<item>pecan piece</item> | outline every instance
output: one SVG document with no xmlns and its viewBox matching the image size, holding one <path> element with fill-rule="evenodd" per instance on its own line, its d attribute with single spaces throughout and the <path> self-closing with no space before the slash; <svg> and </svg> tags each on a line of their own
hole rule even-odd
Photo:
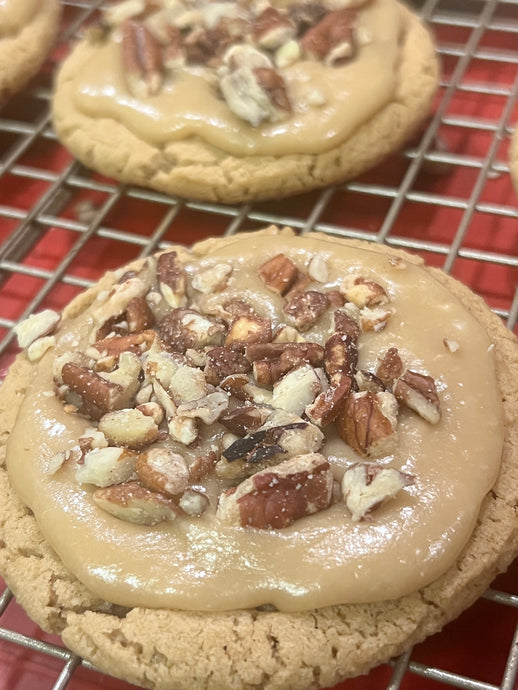
<svg viewBox="0 0 518 690">
<path fill-rule="evenodd" d="M 220 390 L 216 390 L 199 399 L 183 403 L 177 407 L 177 412 L 178 416 L 184 418 L 194 418 L 199 419 L 207 425 L 214 423 L 228 408 L 229 401 L 229 397 L 227 393 Z"/>
<path fill-rule="evenodd" d="M 296 414 L 301 414 L 307 406 L 311 404 L 327 383 L 324 381 L 325 377 L 322 370 L 313 368 L 310 364 L 304 364 L 290 371 L 281 379 L 274 384 L 271 405 L 276 408 L 280 408 L 286 411 Z"/>
<path fill-rule="evenodd" d="M 344 334 L 350 337 L 354 341 L 358 340 L 362 331 L 359 309 L 351 303 L 349 303 L 336 310 L 333 315 L 335 330 L 338 333 Z"/>
<path fill-rule="evenodd" d="M 128 351 L 138 355 L 150 348 L 155 338 L 155 333 L 151 329 L 137 333 L 133 333 L 126 335 L 122 335 L 110 336 L 97 341 L 92 345 L 98 352 L 104 356 L 113 356 L 117 357 L 123 352 Z"/>
<path fill-rule="evenodd" d="M 362 456 L 373 457 L 380 457 L 392 451 L 396 438 L 397 414 L 398 409 L 397 402 L 393 395 L 387 392 L 373 393 L 366 391 L 361 391 L 350 394 L 336 421 L 336 429 L 343 440 Z"/>
<path fill-rule="evenodd" d="M 259 269 L 259 273 L 263 281 L 268 288 L 282 296 L 286 295 L 295 285 L 301 278 L 302 273 L 290 259 L 282 253 L 275 256 L 262 264 Z"/>
<path fill-rule="evenodd" d="M 254 21 L 252 28 L 252 36 L 255 42 L 262 48 L 269 50 L 274 50 L 292 39 L 295 34 L 295 26 L 289 17 L 270 5 L 266 7 Z"/>
<path fill-rule="evenodd" d="M 216 516 L 225 523 L 262 529 L 281 529 L 289 526 L 299 519 L 327 508 L 330 504 L 332 495 L 333 479 L 329 463 L 322 455 L 313 453 L 297 456 L 277 465 L 274 469 L 263 470 L 243 482 L 235 489 L 221 494 Z"/>
<path fill-rule="evenodd" d="M 219 292 L 224 289 L 232 272 L 232 267 L 228 264 L 217 264 L 211 267 L 203 269 L 194 275 L 191 282 L 192 287 L 196 290 L 203 293 L 210 293 Z"/>
<path fill-rule="evenodd" d="M 150 30 L 142 23 L 129 18 L 122 25 L 122 57 L 126 79 L 130 92 L 138 98 L 145 98 L 158 93 L 162 85 L 162 71 L 163 67 L 160 47 Z"/>
<path fill-rule="evenodd" d="M 204 373 L 207 383 L 214 385 L 218 385 L 225 378 L 233 374 L 246 373 L 250 371 L 252 367 L 247 358 L 241 353 L 228 347 L 217 347 L 209 350 L 206 354 L 206 363 L 204 369 Z"/>
<path fill-rule="evenodd" d="M 384 288 L 378 283 L 368 279 L 361 275 L 353 274 L 346 277 L 340 286 L 340 290 L 348 301 L 353 303 L 359 308 L 378 306 L 387 304 L 389 300 L 388 296 Z"/>
<path fill-rule="evenodd" d="M 64 384 L 81 399 L 86 413 L 94 419 L 98 419 L 105 413 L 126 406 L 122 403 L 124 391 L 120 385 L 108 381 L 92 370 L 77 365 L 71 362 L 67 362 L 63 366 L 61 373 Z"/>
<path fill-rule="evenodd" d="M 172 496 L 181 495 L 187 488 L 190 480 L 188 467 L 183 457 L 164 447 L 154 447 L 140 454 L 136 461 L 136 471 L 141 482 L 150 490 Z"/>
<path fill-rule="evenodd" d="M 376 368 L 376 374 L 385 386 L 391 386 L 396 378 L 398 378 L 403 372 L 404 366 L 398 351 L 396 347 L 391 347 L 383 354 Z"/>
<path fill-rule="evenodd" d="M 243 343 L 260 342 L 260 343 L 269 342 L 272 338 L 272 325 L 270 320 L 257 316 L 240 316 L 233 320 L 225 339 L 225 346 L 235 345 L 239 343 Z"/>
<path fill-rule="evenodd" d="M 218 422 L 234 434 L 241 437 L 256 431 L 263 425 L 271 411 L 264 408 L 252 405 L 237 407 L 230 410 L 221 415 Z"/>
<path fill-rule="evenodd" d="M 289 323 L 301 331 L 306 331 L 314 325 L 326 310 L 329 305 L 328 296 L 324 293 L 314 290 L 310 290 L 305 292 L 295 294 L 286 304 L 283 309 L 288 318 Z"/>
<path fill-rule="evenodd" d="M 165 315 L 157 324 L 157 330 L 164 348 L 170 352 L 177 352 L 183 354 L 190 348 L 201 348 L 207 345 L 220 345 L 224 337 L 224 330 L 222 326 L 206 318 L 199 312 L 193 309 L 181 308 L 176 308 Z"/>
<path fill-rule="evenodd" d="M 285 118 L 291 111 L 291 106 L 282 76 L 273 67 L 260 67 L 256 68 L 240 67 L 221 78 L 220 85 L 220 90 L 230 109 L 235 115 L 256 127 L 266 120 L 274 122 Z"/>
<path fill-rule="evenodd" d="M 180 262 L 176 251 L 172 251 L 161 254 L 158 258 L 157 263 L 157 273 L 160 291 L 168 305 L 173 308 L 181 307 L 185 305 L 187 300 L 186 293 L 186 282 L 187 282 L 185 270 Z"/>
<path fill-rule="evenodd" d="M 355 374 L 358 361 L 358 349 L 356 341 L 349 336 L 343 333 L 335 333 L 325 342 L 325 350 L 324 367 L 330 381 L 336 376 L 340 377 L 346 375 L 351 377 Z"/>
<path fill-rule="evenodd" d="M 440 420 L 441 416 L 440 407 L 440 402 L 434 380 L 431 376 L 420 374 L 411 370 L 407 370 L 396 381 L 393 388 L 394 394 L 398 400 L 431 424 L 437 424 Z"/>
<path fill-rule="evenodd" d="M 351 514 L 353 520 L 358 522 L 387 501 L 394 498 L 402 489 L 414 483 L 414 477 L 396 469 L 368 462 L 366 463 L 357 463 L 348 468 L 344 474 L 341 485 L 345 503 Z"/>
<path fill-rule="evenodd" d="M 350 58 L 354 55 L 355 47 L 353 28 L 356 13 L 347 7 L 327 13 L 316 25 L 311 28 L 302 36 L 301 43 L 303 50 L 309 58 L 317 60 L 325 60 L 329 64 L 333 65 Z"/>
<path fill-rule="evenodd" d="M 98 489 L 92 495 L 93 500 L 101 509 L 117 518 L 127 522 L 148 526 L 152 526 L 164 521 L 175 519 L 178 513 L 178 509 L 172 500 L 158 493 L 153 492 L 134 482 Z"/>
<path fill-rule="evenodd" d="M 126 449 L 118 447 L 106 447 L 102 448 L 94 448 L 86 453 L 83 458 L 83 463 L 78 466 L 75 475 L 76 480 L 80 483 L 92 484 L 99 487 L 105 487 L 110 486 L 124 482 L 130 478 L 135 469 L 136 455 L 130 451 Z"/>
<path fill-rule="evenodd" d="M 62 317 L 52 309 L 47 309 L 31 315 L 16 325 L 13 329 L 17 337 L 20 348 L 25 349 L 27 348 L 38 339 L 42 337 L 47 336 L 54 332 Z"/>
<path fill-rule="evenodd" d="M 118 446 L 123 446 L 133 449 L 141 449 L 155 442 L 158 437 L 158 427 L 152 417 L 145 415 L 141 410 L 131 409 L 123 409 L 107 413 L 99 420 L 99 429 L 104 435 L 110 444 Z"/>
<path fill-rule="evenodd" d="M 135 297 L 130 300 L 126 309 L 126 320 L 128 324 L 128 329 L 130 333 L 136 333 L 144 331 L 151 328 L 154 325 L 155 319 L 153 312 L 144 297 Z"/>
<path fill-rule="evenodd" d="M 320 393 L 311 404 L 305 408 L 305 414 L 312 423 L 320 427 L 324 427 L 336 420 L 346 402 L 351 391 L 352 382 L 350 376 L 343 376 L 332 383 L 328 389 Z"/>
</svg>

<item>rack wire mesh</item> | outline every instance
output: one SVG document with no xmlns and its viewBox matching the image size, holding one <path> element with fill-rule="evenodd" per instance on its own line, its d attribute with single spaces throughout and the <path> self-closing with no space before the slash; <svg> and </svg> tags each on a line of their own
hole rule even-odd
<svg viewBox="0 0 518 690">
<path fill-rule="evenodd" d="M 478 292 L 511 329 L 518 331 L 518 200 L 509 175 L 509 142 L 518 114 L 518 0 L 414 0 L 413 5 L 433 31 L 442 65 L 442 78 L 435 105 L 429 120 L 406 149 L 350 183 L 279 202 L 231 206 L 188 201 L 133 187 L 123 186 L 81 167 L 58 142 L 52 129 L 50 110 L 53 73 L 77 36 L 103 5 L 102 0 L 65 0 L 61 38 L 44 68 L 28 87 L 0 110 L 0 379 L 17 353 L 11 327 L 32 312 L 45 307 L 60 308 L 108 269 L 176 242 L 190 243 L 208 235 L 225 235 L 270 224 L 289 225 L 302 233 L 315 230 L 342 237 L 365 239 L 415 251 L 430 264 L 443 268 Z M 516 562 L 469 611 L 434 637 L 363 678 L 343 682 L 341 690 L 424 690 L 447 686 L 475 690 L 518 690 L 518 566 Z M 0 690 L 104 688 L 126 690 L 130 685 L 99 673 L 63 647 L 57 638 L 44 634 L 24 615 L 7 586 L 0 580 Z"/>
</svg>

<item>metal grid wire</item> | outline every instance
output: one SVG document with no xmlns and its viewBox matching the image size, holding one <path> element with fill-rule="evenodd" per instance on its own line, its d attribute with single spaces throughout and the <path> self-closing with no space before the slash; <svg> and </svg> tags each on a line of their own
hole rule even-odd
<svg viewBox="0 0 518 690">
<path fill-rule="evenodd" d="M 315 230 L 342 237 L 366 239 L 416 251 L 428 262 L 459 278 L 484 297 L 511 329 L 518 330 L 518 202 L 509 177 L 508 148 L 514 124 L 518 119 L 518 0 L 414 0 L 413 5 L 433 30 L 442 64 L 442 79 L 433 114 L 406 149 L 364 176 L 347 184 L 281 202 L 236 207 L 186 201 L 113 182 L 81 167 L 59 144 L 52 129 L 49 109 L 53 70 L 85 23 L 94 18 L 103 0 L 66 0 L 63 30 L 52 60 L 27 89 L 0 110 L 0 374 L 5 372 L 16 351 L 11 326 L 34 311 L 47 306 L 59 307 L 98 278 L 99 272 L 178 241 L 188 243 L 210 234 L 229 234 L 270 224 L 289 225 L 301 233 Z M 474 615 L 488 614 L 493 631 L 507 620 L 502 667 L 490 676 L 483 669 L 494 663 L 487 650 L 478 665 L 453 667 L 412 650 L 363 682 L 349 680 L 339 687 L 388 690 L 436 687 L 433 683 L 472 690 L 518 690 L 518 570 L 514 564 L 510 579 L 486 593 Z M 127 684 L 104 677 L 24 619 L 9 589 L 3 585 L 0 610 L 0 664 L 10 657 L 46 667 L 36 686 L 55 689 L 85 687 L 130 688 Z M 15 672 L 2 688 L 24 688 Z M 464 649 L 462 636 L 451 643 L 456 651 Z M 90 676 L 79 676 L 86 669 Z"/>
</svg>

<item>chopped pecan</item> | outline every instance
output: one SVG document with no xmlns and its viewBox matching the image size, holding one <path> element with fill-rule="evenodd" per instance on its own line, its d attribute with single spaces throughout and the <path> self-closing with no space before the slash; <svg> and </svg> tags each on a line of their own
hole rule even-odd
<svg viewBox="0 0 518 690">
<path fill-rule="evenodd" d="M 388 307 L 364 307 L 360 312 L 360 320 L 363 331 L 370 331 L 379 332 L 385 328 L 392 314 L 392 310 Z"/>
<path fill-rule="evenodd" d="M 191 285 L 196 290 L 203 293 L 207 293 L 220 292 L 226 285 L 229 277 L 232 272 L 232 267 L 228 264 L 217 264 L 215 265 L 201 270 L 192 277 Z"/>
<path fill-rule="evenodd" d="M 309 277 L 316 282 L 321 283 L 326 283 L 329 276 L 329 269 L 327 259 L 325 255 L 320 253 L 318 253 L 313 256 L 309 262 L 307 270 Z"/>
<path fill-rule="evenodd" d="M 368 279 L 361 275 L 353 274 L 347 276 L 341 284 L 340 288 L 346 299 L 354 304 L 359 308 L 378 306 L 387 304 L 389 300 L 388 296 L 384 288 L 378 283 Z"/>
<path fill-rule="evenodd" d="M 271 111 L 268 119 L 275 121 L 282 118 L 283 114 L 287 114 L 291 113 L 292 107 L 287 91 L 286 83 L 278 70 L 271 67 L 257 67 L 253 70 L 253 74 L 259 87 L 267 96 L 271 105 Z"/>
<path fill-rule="evenodd" d="M 197 420 L 192 417 L 186 417 L 175 415 L 168 420 L 168 432 L 172 439 L 186 446 L 190 446 L 198 441 L 199 433 Z"/>
<path fill-rule="evenodd" d="M 125 0 L 110 7 L 103 11 L 103 20 L 111 27 L 120 25 L 125 21 L 143 13 L 146 8 L 146 0 Z"/>
<path fill-rule="evenodd" d="M 440 407 L 440 402 L 434 379 L 431 376 L 420 374 L 411 370 L 406 370 L 397 380 L 394 385 L 393 391 L 396 398 L 406 406 L 414 411 L 431 424 L 437 424 L 440 420 L 441 416 Z"/>
<path fill-rule="evenodd" d="M 272 385 L 286 373 L 304 363 L 308 363 L 317 368 L 323 364 L 324 356 L 324 349 L 316 343 L 295 343 L 279 343 L 253 344 L 246 347 L 246 357 L 254 362 L 253 366 L 254 376 L 259 385 Z"/>
<path fill-rule="evenodd" d="M 157 274 L 160 291 L 168 305 L 173 308 L 185 306 L 187 300 L 186 293 L 186 286 L 187 280 L 185 270 L 178 258 L 177 251 L 170 251 L 165 253 L 160 254 L 157 261 Z"/>
<path fill-rule="evenodd" d="M 282 253 L 275 256 L 262 264 L 259 269 L 259 273 L 263 281 L 268 288 L 282 296 L 286 295 L 300 279 L 302 273 L 290 259 Z"/>
<path fill-rule="evenodd" d="M 443 344 L 449 352 L 454 353 L 458 351 L 460 347 L 460 346 L 459 342 L 450 338 L 443 338 Z"/>
<path fill-rule="evenodd" d="M 403 372 L 404 366 L 398 351 L 396 347 L 391 347 L 383 354 L 376 368 L 376 374 L 386 386 L 391 386 L 396 378 L 398 378 Z"/>
<path fill-rule="evenodd" d="M 160 47 L 153 35 L 146 25 L 131 18 L 122 23 L 122 57 L 126 81 L 131 93 L 138 98 L 144 98 L 158 93 L 162 85 L 162 73 L 163 67 Z"/>
<path fill-rule="evenodd" d="M 153 447 L 144 452 L 140 453 L 136 461 L 136 471 L 141 482 L 151 490 L 171 496 L 176 496 L 182 494 L 188 486 L 190 480 L 188 468 L 183 456 L 164 447 Z"/>
<path fill-rule="evenodd" d="M 222 326 L 208 319 L 196 310 L 184 308 L 176 308 L 167 313 L 157 324 L 157 330 L 162 343 L 165 349 L 171 352 L 185 353 L 188 348 L 199 348 L 209 345 L 220 345 L 224 337 L 224 330 Z"/>
<path fill-rule="evenodd" d="M 383 392 L 387 389 L 383 381 L 378 376 L 371 372 L 366 370 L 359 370 L 354 376 L 358 391 L 369 391 L 373 393 Z"/>
<path fill-rule="evenodd" d="M 333 478 L 329 463 L 321 454 L 304 454 L 287 460 L 273 468 L 262 470 L 243 482 L 234 490 L 221 494 L 216 516 L 225 523 L 262 529 L 279 529 L 287 527 L 302 517 L 321 511 L 329 506 L 332 498 Z"/>
<path fill-rule="evenodd" d="M 274 384 L 272 399 L 271 403 L 273 407 L 282 409 L 295 414 L 301 414 L 305 409 L 309 405 L 313 402 L 318 394 L 323 390 L 325 377 L 321 369 L 316 369 L 308 364 L 303 364 L 287 373 L 286 375 Z"/>
<path fill-rule="evenodd" d="M 206 494 L 189 486 L 179 499 L 178 505 L 184 513 L 192 517 L 197 517 L 203 514 L 210 505 L 210 501 Z"/>
<path fill-rule="evenodd" d="M 255 127 L 259 126 L 264 120 L 277 121 L 286 117 L 291 111 L 291 105 L 287 95 L 285 83 L 281 75 L 271 67 L 260 67 L 256 68 L 240 67 L 222 77 L 220 83 L 221 92 L 232 112 Z"/>
<path fill-rule="evenodd" d="M 333 315 L 335 330 L 337 332 L 349 336 L 354 341 L 358 340 L 362 331 L 360 316 L 360 312 L 356 306 L 351 303 L 349 303 L 336 310 Z"/>
<path fill-rule="evenodd" d="M 82 464 L 78 465 L 75 475 L 77 482 L 91 484 L 100 487 L 105 487 L 110 486 L 124 482 L 130 478 L 135 470 L 136 456 L 133 452 L 124 448 L 107 446 L 103 448 L 93 448 L 84 455 Z"/>
<path fill-rule="evenodd" d="M 295 26 L 288 15 L 269 5 L 263 11 L 254 21 L 252 28 L 252 38 L 260 47 L 269 50 L 274 50 L 293 38 L 295 34 Z"/>
<path fill-rule="evenodd" d="M 150 282 L 146 275 L 144 273 L 137 275 L 130 275 L 130 277 L 114 286 L 107 295 L 100 295 L 98 299 L 102 303 L 94 309 L 93 313 L 94 321 L 98 329 L 102 329 L 106 324 L 113 323 L 115 319 L 125 314 L 128 304 L 136 297 L 144 297 L 150 288 Z M 100 332 L 96 336 L 96 340 L 103 336 Z M 109 333 L 104 328 L 104 336 Z"/>
<path fill-rule="evenodd" d="M 306 55 L 312 59 L 325 60 L 331 64 L 335 64 L 343 59 L 352 57 L 354 53 L 354 36 L 353 31 L 356 14 L 352 9 L 342 8 L 328 13 L 314 26 L 304 33 L 301 40 L 302 47 Z M 350 46 L 350 50 L 343 50 L 343 45 Z"/>
<path fill-rule="evenodd" d="M 340 377 L 343 375 L 354 376 L 358 362 L 358 347 L 356 341 L 346 334 L 342 333 L 335 333 L 326 341 L 325 346 L 324 368 L 330 380 L 336 376 Z"/>
<path fill-rule="evenodd" d="M 141 449 L 155 442 L 158 436 L 158 427 L 152 417 L 145 415 L 141 410 L 131 409 L 123 409 L 107 413 L 99 420 L 99 430 L 103 433 L 110 444 L 118 446 L 124 446 L 133 449 Z"/>
<path fill-rule="evenodd" d="M 196 457 L 189 467 L 190 482 L 198 482 L 214 472 L 215 466 L 220 456 L 214 450 L 210 450 L 206 453 Z"/>
<path fill-rule="evenodd" d="M 58 325 L 61 319 L 61 315 L 49 308 L 38 313 L 31 315 L 16 325 L 13 329 L 17 337 L 20 348 L 25 349 L 38 339 L 42 337 L 47 336 L 54 332 Z"/>
<path fill-rule="evenodd" d="M 225 339 L 225 346 L 235 345 L 241 343 L 247 343 L 258 342 L 262 343 L 271 341 L 272 335 L 272 325 L 270 320 L 257 316 L 239 316 L 232 321 Z"/>
<path fill-rule="evenodd" d="M 55 346 L 56 342 L 55 336 L 51 335 L 49 336 L 45 336 L 38 338 L 29 345 L 26 350 L 27 355 L 28 359 L 32 362 L 39 361 L 48 350 Z"/>
<path fill-rule="evenodd" d="M 320 427 L 324 427 L 336 420 L 348 398 L 351 391 L 352 382 L 350 377 L 344 375 L 331 384 L 330 387 L 319 394 L 312 403 L 305 408 L 305 414 L 312 423 Z"/>
<path fill-rule="evenodd" d="M 228 347 L 211 348 L 206 354 L 206 361 L 204 373 L 207 383 L 214 385 L 218 385 L 226 377 L 232 374 L 249 372 L 252 368 L 250 363 L 247 358 L 241 353 Z"/>
<path fill-rule="evenodd" d="M 301 36 L 307 32 L 312 27 L 317 25 L 325 17 L 327 10 L 323 3 L 319 2 L 313 2 L 310 1 L 306 2 L 293 4 L 289 6 L 289 16 L 294 23 L 297 30 L 297 35 Z"/>
<path fill-rule="evenodd" d="M 348 468 L 344 474 L 341 485 L 345 503 L 351 514 L 353 520 L 358 521 L 364 518 L 374 510 L 397 495 L 400 490 L 414 483 L 414 477 L 397 469 L 367 462 L 368 463 L 357 463 Z"/>
<path fill-rule="evenodd" d="M 177 413 L 180 417 L 187 418 L 195 418 L 199 419 L 206 424 L 212 424 L 228 409 L 229 397 L 227 393 L 217 389 L 216 391 L 209 393 L 202 398 L 183 403 L 177 407 Z"/>
<path fill-rule="evenodd" d="M 183 366 L 179 366 L 171 378 L 168 391 L 173 400 L 178 405 L 202 398 L 207 392 L 207 383 L 203 371 L 195 367 Z"/>
<path fill-rule="evenodd" d="M 234 408 L 221 415 L 218 421 L 226 428 L 238 436 L 245 436 L 258 430 L 263 425 L 271 411 L 266 408 L 252 405 L 247 405 Z"/>
<path fill-rule="evenodd" d="M 297 293 L 285 304 L 283 311 L 287 316 L 290 323 L 299 330 L 303 331 L 307 330 L 313 326 L 327 309 L 329 305 L 328 296 L 324 293 L 314 290 L 310 290 L 305 292 Z"/>
<path fill-rule="evenodd" d="M 153 312 L 144 297 L 134 297 L 128 304 L 125 314 L 129 332 L 132 333 L 136 333 L 144 331 L 151 328 L 154 325 L 155 319 Z"/>
<path fill-rule="evenodd" d="M 151 491 L 134 482 L 98 489 L 92 495 L 94 502 L 103 510 L 124 521 L 141 525 L 152 526 L 164 521 L 170 521 L 175 519 L 179 511 L 174 502 L 159 493 Z"/>
<path fill-rule="evenodd" d="M 138 355 L 149 349 L 155 338 L 155 334 L 153 330 L 145 330 L 145 331 L 123 335 L 110 336 L 97 341 L 92 345 L 96 350 L 104 356 L 111 355 L 117 357 L 123 352 L 127 351 L 132 352 Z"/>
<path fill-rule="evenodd" d="M 212 29 L 208 29 L 201 26 L 194 27 L 186 36 L 183 42 L 183 46 L 186 56 L 187 61 L 191 64 L 196 64 L 214 66 L 219 63 L 223 54 L 232 41 L 232 37 L 228 33 L 224 24 L 221 24 Z"/>
<path fill-rule="evenodd" d="M 336 421 L 336 428 L 343 440 L 362 456 L 373 457 L 380 457 L 392 451 L 396 438 L 397 414 L 397 401 L 391 393 L 383 392 L 374 394 L 368 391 L 352 392 L 348 398 Z"/>
<path fill-rule="evenodd" d="M 61 374 L 64 384 L 72 391 L 78 395 L 83 404 L 83 411 L 94 419 L 99 419 L 104 413 L 125 407 L 124 392 L 121 386 L 110 382 L 92 370 L 77 365 L 71 362 L 64 364 Z"/>
</svg>

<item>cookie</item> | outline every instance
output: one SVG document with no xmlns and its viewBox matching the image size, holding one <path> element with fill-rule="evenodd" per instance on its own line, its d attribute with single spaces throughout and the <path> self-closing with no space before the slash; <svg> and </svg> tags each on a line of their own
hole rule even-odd
<svg viewBox="0 0 518 690">
<path fill-rule="evenodd" d="M 279 198 L 340 182 L 356 176 L 402 146 L 428 114 L 438 81 L 438 65 L 431 37 L 415 15 L 393 0 L 360 1 L 344 8 L 332 0 L 310 5 L 282 2 L 222 5 L 202 4 L 193 12 L 179 2 L 160 11 L 160 2 L 143 12 L 143 3 L 130 0 L 107 12 L 102 25 L 90 30 L 90 38 L 78 44 L 59 72 L 53 104 L 54 126 L 61 141 L 87 166 L 121 181 L 191 198 L 231 203 Z"/>
<path fill-rule="evenodd" d="M 16 329 L 23 348 L 0 391 L 0 571 L 28 614 L 101 670 L 149 688 L 319 688 L 365 672 L 433 633 L 471 604 L 518 553 L 517 389 L 518 351 L 516 340 L 480 298 L 452 278 L 404 252 L 377 245 L 313 234 L 298 238 L 290 230 L 273 229 L 204 241 L 187 250 L 179 246 L 110 274 L 70 304 L 61 316 L 47 310 Z"/>
<path fill-rule="evenodd" d="M 24 86 L 30 78 L 37 73 L 47 55 L 57 33 L 61 11 L 59 0 L 6 0 L 0 9 L 0 104 Z"/>
</svg>

